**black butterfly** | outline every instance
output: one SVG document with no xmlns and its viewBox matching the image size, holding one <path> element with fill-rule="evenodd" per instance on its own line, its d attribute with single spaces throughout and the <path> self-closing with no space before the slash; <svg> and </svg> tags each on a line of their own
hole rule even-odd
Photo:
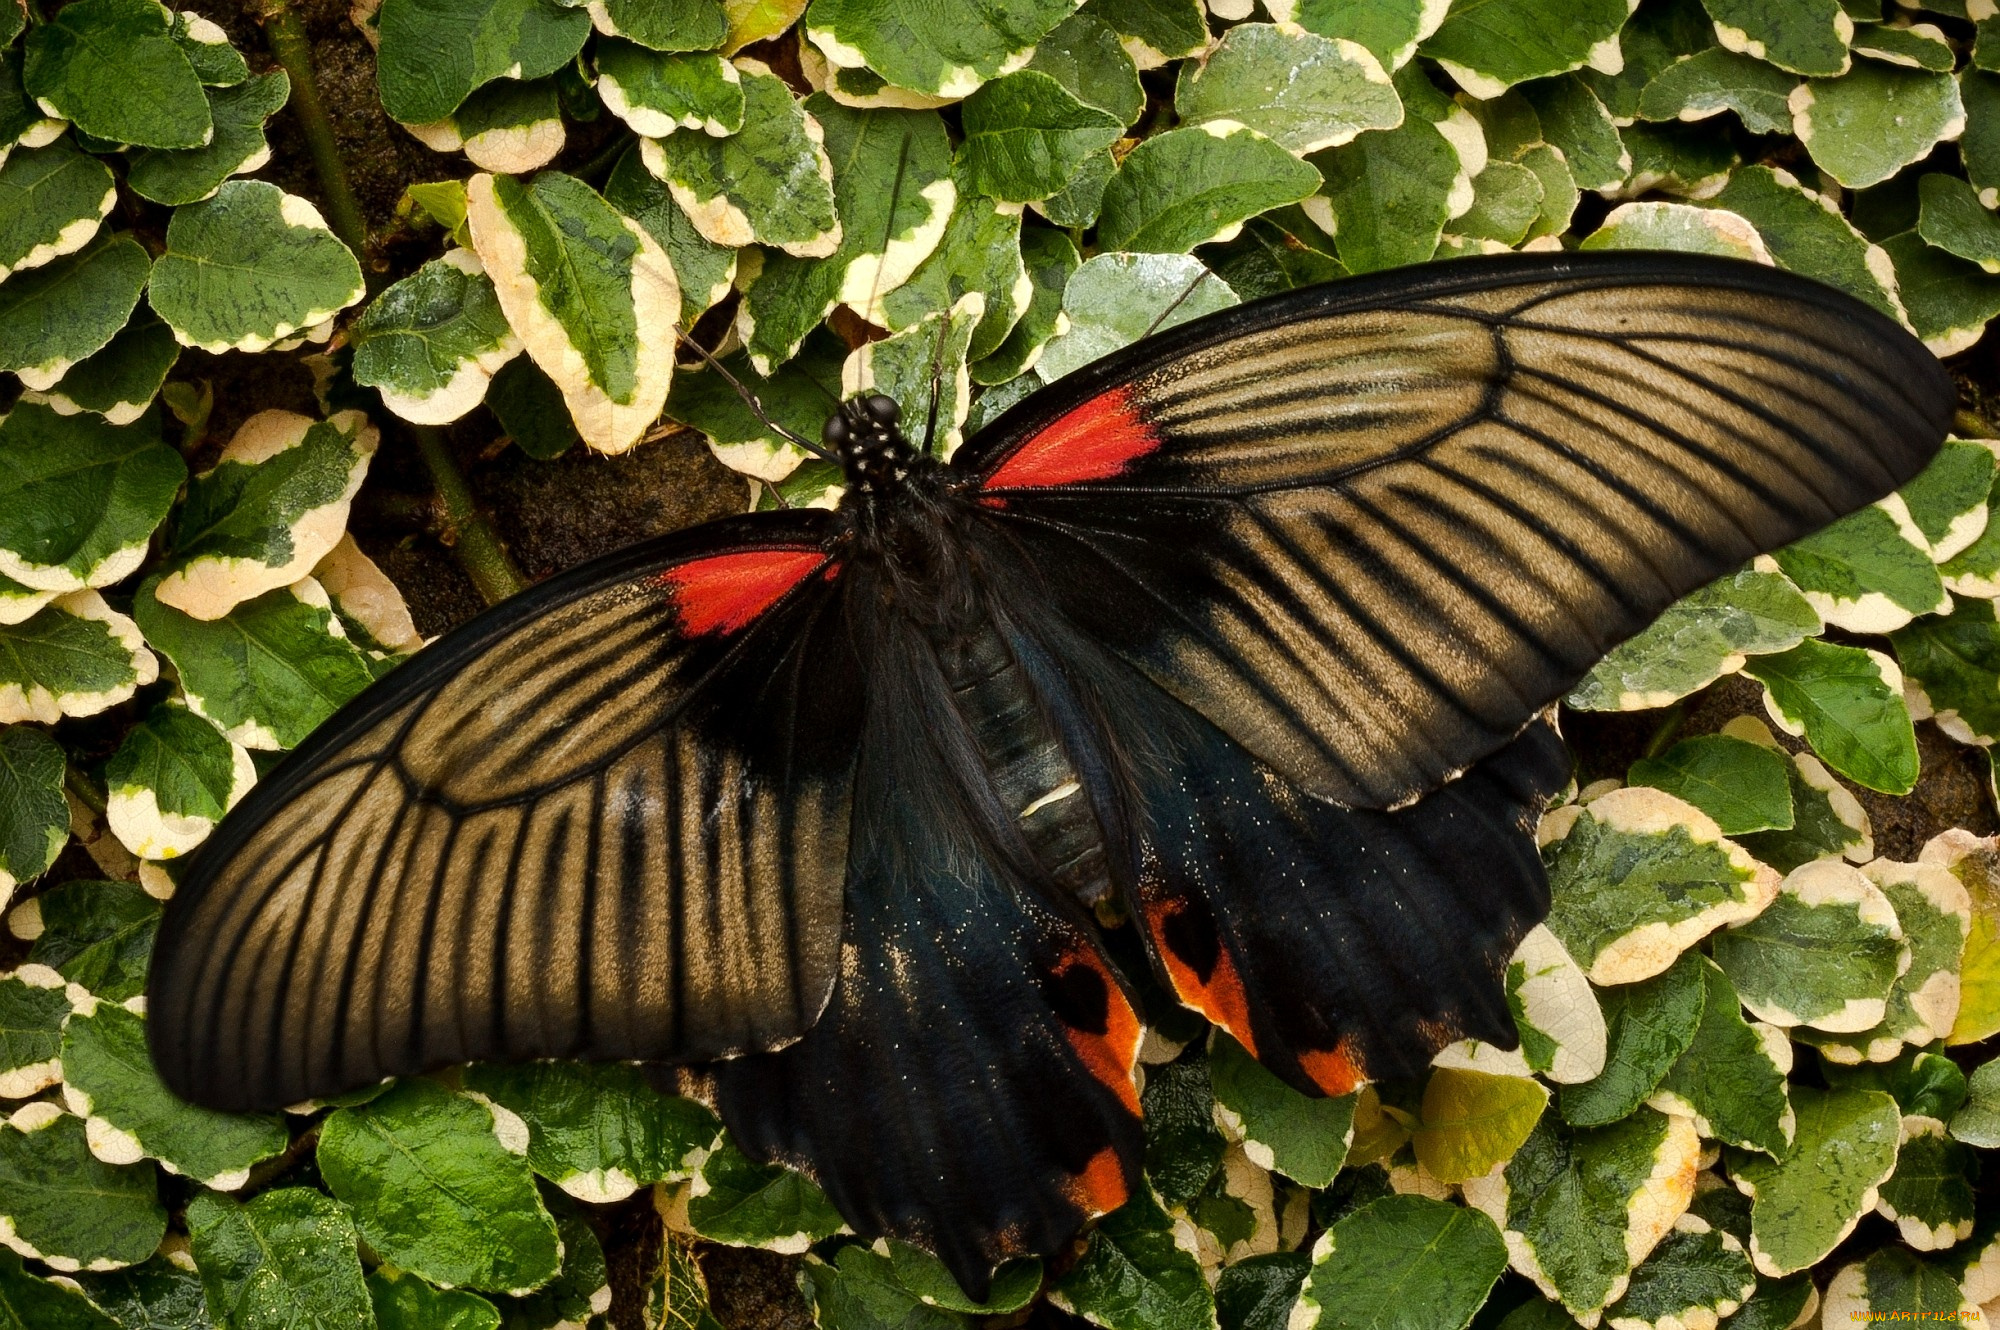
<svg viewBox="0 0 2000 1330">
<path fill-rule="evenodd" d="M 255 789 L 196 856 L 160 933 L 148 996 L 153 1055 L 177 1093 L 220 1109 L 269 1108 L 451 1063 L 544 1056 L 714 1062 L 720 1111 L 745 1150 L 809 1170 L 856 1231 L 926 1244 L 976 1293 L 1000 1259 L 1052 1251 L 1139 1185 L 1138 1013 L 1092 914 L 1129 912 L 1158 977 L 1292 1086 L 1315 1096 L 1421 1071 L 1442 1044 L 1468 1036 L 1515 1046 L 1500 979 L 1508 956 L 1549 905 L 1531 827 L 1570 767 L 1544 712 L 1606 652 L 1687 591 L 1888 493 L 1934 455 L 1955 406 L 1952 381 L 1918 341 L 1856 300 L 1769 268 L 1679 255 L 1581 254 L 1468 260 L 1295 291 L 1190 322 L 1103 359 L 1012 407 L 944 464 L 905 441 L 888 398 L 850 401 L 827 427 L 849 481 L 840 508 L 747 515 L 638 545 L 551 579 L 446 637 L 346 707 Z"/>
</svg>

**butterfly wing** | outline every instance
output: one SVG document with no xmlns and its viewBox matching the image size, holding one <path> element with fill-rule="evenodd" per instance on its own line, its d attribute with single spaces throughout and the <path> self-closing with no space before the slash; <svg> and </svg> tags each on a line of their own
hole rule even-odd
<svg viewBox="0 0 2000 1330">
<path fill-rule="evenodd" d="M 149 1025 L 156 1064 L 178 1094 L 218 1108 L 267 1108 L 441 1065 L 492 1057 L 706 1058 L 781 1045 L 810 1027 L 834 985 L 861 670 L 841 623 L 843 585 L 825 548 L 830 513 L 801 512 L 741 519 L 639 545 L 550 579 L 444 638 L 347 706 L 253 791 L 200 850 L 166 914 L 149 981 Z"/>
<path fill-rule="evenodd" d="M 1691 256 L 1625 253 L 1467 260 L 1292 292 L 1185 324 L 1090 366 L 1017 404 L 966 445 L 953 464 L 976 477 L 986 508 L 1037 565 L 1066 570 L 1050 587 L 1060 612 L 1301 788 L 1353 807 L 1390 808 L 1411 801 L 1505 745 L 1600 658 L 1683 594 L 1890 492 L 1934 455 L 1956 400 L 1950 378 L 1915 338 L 1848 296 L 1770 268 Z"/>
<path fill-rule="evenodd" d="M 930 646 L 909 625 L 885 618 L 877 624 L 859 772 L 841 975 L 827 1012 L 808 1034 L 786 1049 L 717 1066 L 717 1103 L 731 1132 L 754 1156 L 787 1162 L 813 1174 L 857 1232 L 918 1242 L 936 1252 L 973 1296 L 983 1296 L 995 1264 L 1015 1256 L 1054 1252 L 1086 1218 L 1120 1206 L 1136 1182 L 1143 1145 L 1135 1069 L 1140 1020 L 1081 911 L 1066 905 L 1008 836 L 1013 813 L 998 803 Z M 856 602 L 877 600 L 857 585 Z"/>
</svg>

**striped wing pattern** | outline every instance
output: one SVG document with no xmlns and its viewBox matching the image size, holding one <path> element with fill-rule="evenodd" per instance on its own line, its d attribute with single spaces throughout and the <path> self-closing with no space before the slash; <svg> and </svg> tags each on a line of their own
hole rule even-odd
<svg viewBox="0 0 2000 1330">
<path fill-rule="evenodd" d="M 1935 358 L 1889 321 L 1826 288 L 1764 268 L 1673 256 L 1581 255 L 1559 262 L 1471 262 L 1294 293 L 1189 326 L 1086 370 L 1002 417 L 962 460 L 988 477 L 987 506 L 1043 563 L 1069 571 L 1052 586 L 1059 608 L 1283 774 L 1316 794 L 1358 807 L 1393 807 L 1417 798 L 1502 746 L 1604 654 L 1686 592 L 1886 494 L 1929 460 L 1949 421 L 1955 392 Z M 1072 432 L 1085 414 L 1101 465 L 1039 463 L 1038 440 Z"/>
<path fill-rule="evenodd" d="M 318 732 L 204 848 L 169 911 L 152 978 L 150 1012 L 156 1060 L 172 1086 L 210 1106 L 273 1106 L 443 1064 L 498 1057 L 706 1058 L 782 1045 L 812 1025 L 832 988 L 837 958 L 856 724 L 852 659 L 836 632 L 837 584 L 816 577 L 773 584 L 768 568 L 816 569 L 815 546 L 764 526 L 733 556 L 730 541 L 668 539 L 543 585 L 405 666 Z"/>
</svg>

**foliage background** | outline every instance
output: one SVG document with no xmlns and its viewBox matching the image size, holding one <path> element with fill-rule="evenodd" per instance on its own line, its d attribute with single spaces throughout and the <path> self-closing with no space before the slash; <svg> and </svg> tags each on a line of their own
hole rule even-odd
<svg viewBox="0 0 2000 1330">
<path fill-rule="evenodd" d="M 18 13 L 0 78 L 0 369 L 14 402 L 0 438 L 0 1109 L 0 1326 L 942 1326 L 1089 1321 L 1106 1327 L 1835 1325 L 1854 1311 L 1956 1313 L 2000 1298 L 2000 1206 L 1985 1153 L 2000 1146 L 2000 869 L 1987 749 L 2000 729 L 2000 549 L 1986 325 L 2000 307 L 2000 34 L 1989 0 L 1898 7 L 1861 0 L 1459 0 L 1105 0 L 879 6 L 848 0 L 382 0 L 380 7 L 201 0 L 180 21 L 148 0 L 51 0 Z M 1901 495 L 1696 596 L 1586 680 L 1565 710 L 1582 789 L 1543 825 L 1558 904 L 1512 974 L 1523 1054 L 1460 1046 L 1424 1081 L 1307 1102 L 1162 1002 L 1146 1057 L 1150 1192 L 1053 1261 L 1005 1270 L 989 1306 L 972 1307 L 921 1252 L 856 1244 L 805 1179 L 743 1160 L 670 1078 L 625 1068 L 472 1069 L 270 1119 L 197 1114 L 164 1095 L 143 1056 L 143 963 L 176 863 L 277 756 L 405 652 L 521 583 L 638 537 L 757 504 L 833 501 L 832 476 L 778 444 L 660 333 L 676 311 L 794 426 L 815 431 L 828 391 L 882 387 L 920 419 L 941 322 L 955 380 L 942 414 L 958 426 L 1168 319 L 1349 272 L 1496 249 L 1625 245 L 1735 253 L 1826 279 L 1906 321 L 1961 377 L 1963 441 Z"/>
</svg>

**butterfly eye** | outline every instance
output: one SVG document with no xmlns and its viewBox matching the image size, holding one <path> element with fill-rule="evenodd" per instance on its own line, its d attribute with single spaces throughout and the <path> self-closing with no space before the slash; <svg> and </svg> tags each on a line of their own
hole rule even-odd
<svg viewBox="0 0 2000 1330">
<path fill-rule="evenodd" d="M 846 419 L 840 415 L 835 415 L 828 418 L 822 428 L 822 441 L 830 446 L 837 448 L 843 446 L 850 437 L 850 427 Z"/>
<path fill-rule="evenodd" d="M 900 408 L 896 401 L 887 395 L 875 394 L 866 399 L 864 405 L 869 414 L 878 422 L 885 425 L 894 425 L 900 417 Z"/>
</svg>

